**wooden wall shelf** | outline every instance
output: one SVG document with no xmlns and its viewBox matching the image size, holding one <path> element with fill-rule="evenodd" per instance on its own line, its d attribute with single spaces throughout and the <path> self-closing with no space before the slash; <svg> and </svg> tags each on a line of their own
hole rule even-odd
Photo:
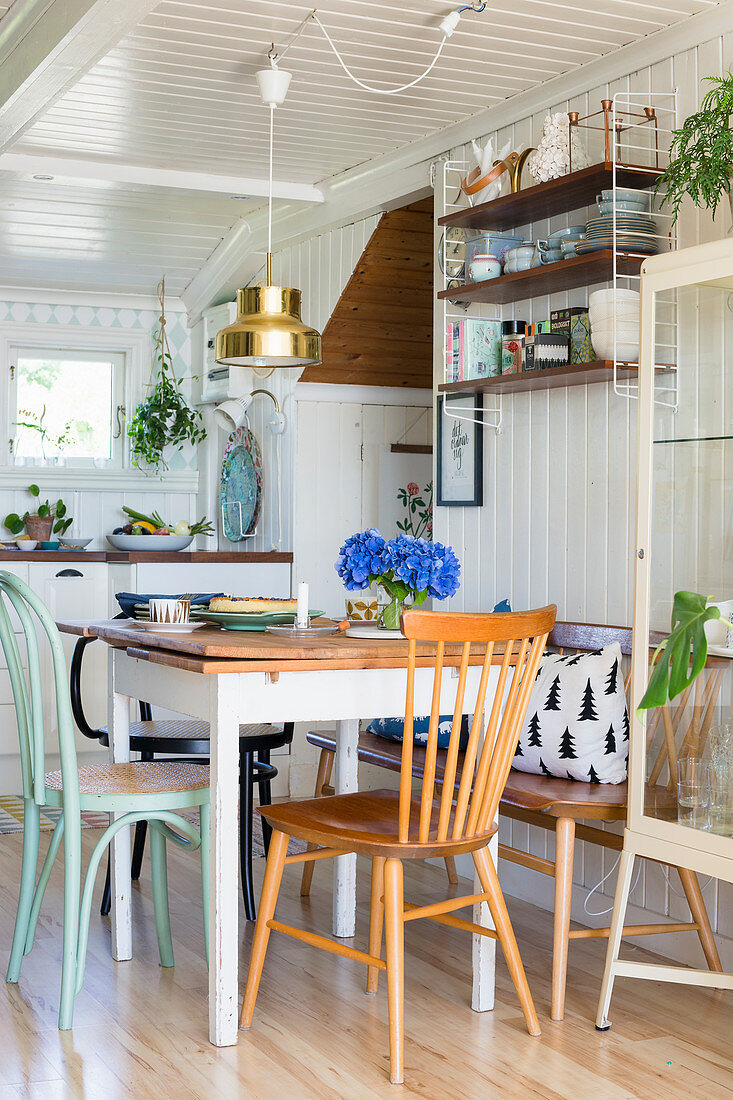
<svg viewBox="0 0 733 1100">
<path fill-rule="evenodd" d="M 613 279 L 613 253 L 610 249 L 584 255 L 475 283 L 463 284 L 455 288 L 439 292 L 438 298 L 480 303 L 503 304 L 532 298 L 540 295 L 551 294 Z M 617 253 L 617 271 L 619 275 L 638 275 L 646 255 L 631 253 Z"/>
<path fill-rule="evenodd" d="M 613 184 L 612 164 L 603 162 L 547 182 L 523 189 L 518 192 L 447 215 L 439 220 L 439 225 L 484 230 L 505 230 L 594 204 L 601 190 L 610 189 Z M 631 188 L 650 188 L 656 183 L 662 172 L 648 167 L 630 165 L 616 168 L 617 186 Z"/>
<path fill-rule="evenodd" d="M 596 361 L 588 363 L 569 366 L 561 366 L 548 369 L 467 381 L 456 382 L 439 385 L 439 392 L 472 394 L 477 392 L 500 394 L 583 385 L 602 382 L 607 383 L 613 380 L 613 361 Z M 621 380 L 636 380 L 639 368 L 634 365 L 618 366 L 617 377 Z M 674 367 L 657 367 L 657 376 L 674 373 Z"/>
</svg>

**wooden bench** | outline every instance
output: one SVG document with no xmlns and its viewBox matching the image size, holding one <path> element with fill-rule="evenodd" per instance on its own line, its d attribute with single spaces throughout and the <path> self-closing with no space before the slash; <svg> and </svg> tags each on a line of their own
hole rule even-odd
<svg viewBox="0 0 733 1100">
<path fill-rule="evenodd" d="M 587 823 L 626 821 L 628 784 L 594 784 L 511 771 L 500 805 L 500 815 L 555 832 L 555 857 L 551 860 L 499 843 L 499 857 L 555 878 L 551 1019 L 563 1020 L 569 940 L 608 937 L 609 927 L 570 929 L 575 838 L 620 853 L 624 837 Z M 625 937 L 689 931 L 697 932 L 709 969 L 719 971 L 722 967 L 697 877 L 691 870 L 677 868 L 693 919 L 689 922 L 624 926 Z M 592 652 L 618 640 L 625 657 L 631 654 L 632 634 L 629 628 L 558 622 L 549 637 L 548 644 L 554 651 Z M 654 787 L 655 806 L 669 802 L 669 813 L 676 812 L 676 794 L 672 780 L 676 769 L 675 740 L 687 700 L 685 696 L 677 705 L 660 709 L 650 727 L 650 737 L 661 717 L 664 722 L 666 757 L 671 782 Z M 364 731 L 359 738 L 358 760 L 399 773 L 402 745 Z M 310 732 L 306 739 L 320 750 L 315 796 L 331 793 L 330 780 L 336 746 L 333 732 Z M 716 689 L 704 696 L 703 726 L 711 724 L 719 680 Z M 413 777 L 422 779 L 426 751 L 415 744 L 413 755 Z M 308 895 L 314 863 L 304 866 L 301 894 Z M 436 770 L 437 779 L 442 776 L 446 752 L 439 749 Z M 653 770 L 652 782 L 658 783 L 663 767 L 659 757 Z M 457 881 L 453 862 L 445 861 L 450 882 Z M 460 781 L 460 765 L 455 784 Z M 702 691 L 698 684 L 696 700 Z"/>
</svg>

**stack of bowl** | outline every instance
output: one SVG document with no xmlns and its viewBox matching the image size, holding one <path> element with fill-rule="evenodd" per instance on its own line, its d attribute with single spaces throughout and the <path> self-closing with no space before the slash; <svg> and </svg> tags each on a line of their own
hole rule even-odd
<svg viewBox="0 0 733 1100">
<path fill-rule="evenodd" d="M 618 288 L 609 288 L 594 292 L 589 299 L 589 314 L 592 344 L 599 359 L 608 360 L 614 359 L 614 350 L 616 361 L 637 362 L 639 353 L 640 298 L 639 292 Z"/>
</svg>

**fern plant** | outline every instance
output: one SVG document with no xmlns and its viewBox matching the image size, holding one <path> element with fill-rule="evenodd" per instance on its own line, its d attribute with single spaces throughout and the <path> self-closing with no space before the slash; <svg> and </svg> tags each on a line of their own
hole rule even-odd
<svg viewBox="0 0 733 1100">
<path fill-rule="evenodd" d="M 730 125 L 733 114 L 733 70 L 723 76 L 705 78 L 712 86 L 702 99 L 699 110 L 687 118 L 680 129 L 674 130 L 670 150 L 670 163 L 657 183 L 656 194 L 666 190 L 661 205 L 668 204 L 672 212 L 672 224 L 676 223 L 685 196 L 689 195 L 696 206 L 708 208 L 714 215 L 721 200 L 730 193 L 733 164 L 733 130 Z"/>
</svg>

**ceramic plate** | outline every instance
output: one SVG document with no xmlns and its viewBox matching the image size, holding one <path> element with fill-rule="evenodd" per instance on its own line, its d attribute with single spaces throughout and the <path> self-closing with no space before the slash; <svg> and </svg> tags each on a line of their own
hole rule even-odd
<svg viewBox="0 0 733 1100">
<path fill-rule="evenodd" d="M 263 477 L 262 470 L 262 457 L 258 443 L 248 426 L 242 426 L 230 435 L 223 456 L 220 484 L 220 505 L 224 535 L 230 542 L 238 542 L 255 532 L 260 513 Z"/>
<path fill-rule="evenodd" d="M 375 639 L 383 641 L 398 641 L 405 640 L 405 637 L 400 630 L 389 630 L 381 628 L 376 625 L 365 624 L 351 626 L 344 632 L 348 636 L 358 638 L 366 638 Z"/>
<path fill-rule="evenodd" d="M 656 254 L 659 250 L 658 245 L 654 240 L 644 241 L 643 239 L 633 240 L 618 239 L 616 243 L 617 249 L 621 251 L 649 255 Z M 613 239 L 594 239 L 584 241 L 579 244 L 576 251 L 580 255 L 613 248 Z"/>
<path fill-rule="evenodd" d="M 206 624 L 202 622 L 172 623 L 159 623 L 148 620 L 133 620 L 126 624 L 126 625 L 133 629 L 140 629 L 160 633 L 181 633 L 190 632 Z"/>
<path fill-rule="evenodd" d="M 295 612 L 259 612 L 247 613 L 202 611 L 191 612 L 197 621 L 213 622 L 228 630 L 251 631 L 264 631 L 269 625 L 293 625 L 295 618 Z M 319 610 L 309 610 L 309 618 L 320 617 L 324 613 Z"/>
</svg>

